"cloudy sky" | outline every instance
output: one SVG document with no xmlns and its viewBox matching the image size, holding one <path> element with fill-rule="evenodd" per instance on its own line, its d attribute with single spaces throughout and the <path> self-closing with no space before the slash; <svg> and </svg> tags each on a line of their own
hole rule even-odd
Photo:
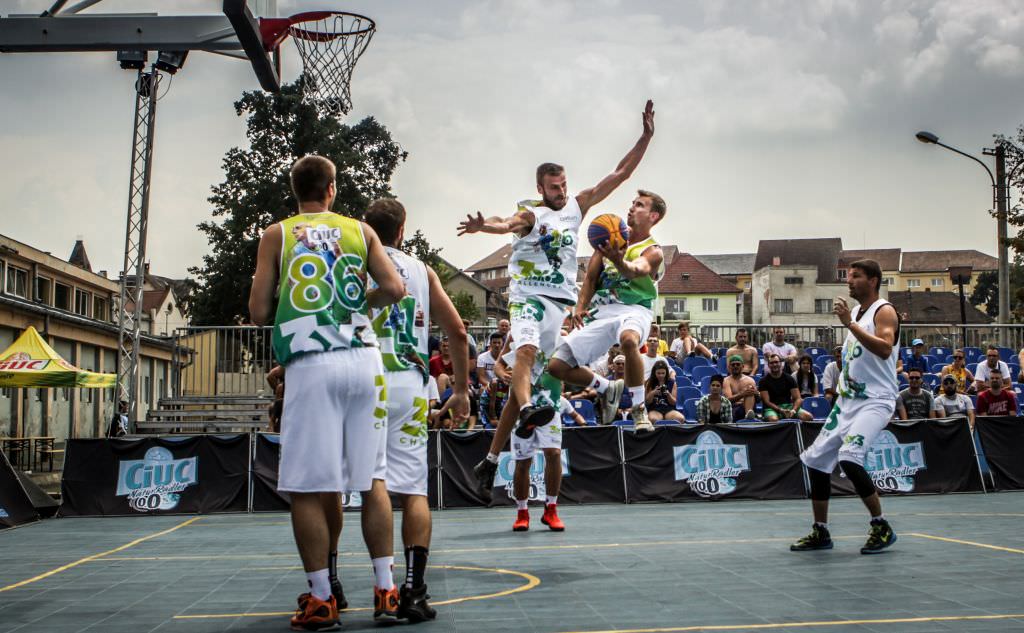
<svg viewBox="0 0 1024 633">
<path fill-rule="evenodd" d="M 978 165 L 947 151 L 915 141 L 916 130 L 932 130 L 946 142 L 978 156 L 996 133 L 1012 134 L 1024 120 L 1024 5 L 1014 0 L 902 1 L 819 0 L 591 1 L 536 0 L 455 2 L 279 0 L 280 13 L 337 6 L 372 16 L 379 31 L 354 73 L 352 122 L 370 114 L 382 121 L 409 153 L 392 185 L 411 213 L 410 229 L 421 228 L 452 262 L 465 267 L 504 243 L 499 236 L 456 237 L 455 225 L 466 212 L 511 213 L 515 201 L 534 195 L 533 171 L 538 162 L 553 161 L 567 165 L 570 190 L 586 188 L 608 173 L 639 136 L 644 100 L 655 100 L 657 134 L 634 177 L 597 210 L 623 212 L 638 186 L 662 193 L 670 212 L 655 232 L 661 241 L 696 254 L 754 252 L 759 238 L 841 236 L 847 248 L 896 247 L 913 250 L 974 248 L 995 254 L 995 222 L 987 214 L 991 197 L 988 177 Z M 119 69 L 111 53 L 1 55 L 0 132 L 0 232 L 66 258 L 76 238 L 84 238 L 95 269 L 118 270 L 122 263 L 133 106 L 132 75 Z M 159 105 L 148 258 L 159 275 L 180 276 L 209 249 L 195 226 L 210 216 L 209 188 L 223 178 L 220 165 L 226 150 L 245 143 L 244 129 L 231 104 L 244 91 L 259 87 L 248 64 L 220 56 L 193 53 Z M 158 10 L 162 13 L 215 13 L 219 0 L 106 0 L 89 12 Z M 52 0 L 4 1 L 3 13 L 38 12 Z M 293 50 L 286 47 L 285 78 L 294 80 L 299 66 Z"/>
</svg>

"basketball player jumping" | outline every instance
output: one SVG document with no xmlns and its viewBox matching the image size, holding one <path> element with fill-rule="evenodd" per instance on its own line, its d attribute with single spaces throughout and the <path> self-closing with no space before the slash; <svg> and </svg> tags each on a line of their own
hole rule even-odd
<svg viewBox="0 0 1024 633">
<path fill-rule="evenodd" d="M 606 198 L 633 173 L 643 157 L 654 133 L 654 103 L 648 99 L 642 116 L 643 130 L 640 138 L 612 172 L 596 185 L 570 196 L 563 166 L 551 163 L 540 164 L 536 172 L 537 190 L 543 201 L 520 202 L 514 216 L 484 218 L 481 213 L 470 215 L 458 227 L 458 235 L 478 232 L 513 235 L 512 252 L 508 266 L 511 279 L 509 306 L 516 359 L 513 370 L 509 398 L 500 420 L 488 454 L 474 469 L 480 496 L 490 501 L 499 454 L 507 441 L 517 418 L 516 433 L 523 438 L 530 437 L 535 427 L 549 423 L 555 414 L 553 407 L 532 405 L 530 401 L 531 387 L 539 378 L 556 346 L 564 317 L 577 300 L 577 252 L 579 228 L 586 211 Z M 601 377 L 592 386 L 603 394 L 608 390 L 609 382 Z"/>
</svg>

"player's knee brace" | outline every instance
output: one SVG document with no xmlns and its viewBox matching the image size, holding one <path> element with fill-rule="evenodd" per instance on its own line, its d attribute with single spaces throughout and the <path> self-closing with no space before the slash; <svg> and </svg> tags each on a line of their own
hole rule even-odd
<svg viewBox="0 0 1024 633">
<path fill-rule="evenodd" d="M 870 477 L 864 467 L 855 462 L 847 461 L 839 461 L 839 466 L 848 478 L 853 484 L 858 495 L 862 498 L 868 497 L 875 493 L 876 489 Z"/>
<path fill-rule="evenodd" d="M 830 497 L 831 485 L 830 478 L 830 474 L 813 468 L 808 468 L 811 488 L 811 499 L 817 501 L 828 501 Z"/>
</svg>

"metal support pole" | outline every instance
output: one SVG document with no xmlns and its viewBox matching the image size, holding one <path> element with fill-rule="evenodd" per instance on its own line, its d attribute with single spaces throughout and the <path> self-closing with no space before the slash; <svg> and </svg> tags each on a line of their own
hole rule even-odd
<svg viewBox="0 0 1024 633">
<path fill-rule="evenodd" d="M 965 310 L 966 301 L 962 276 L 958 282 L 960 302 L 960 312 L 962 328 L 962 343 L 961 347 L 967 347 L 967 329 L 966 308 Z"/>
<path fill-rule="evenodd" d="M 1007 183 L 1005 159 L 1005 146 L 1001 143 L 995 148 L 996 176 L 996 198 L 998 246 L 998 323 L 1004 325 L 1010 322 L 1009 306 L 1010 302 L 1010 295 L 1007 216 Z M 1007 344 L 1004 339 L 1001 344 Z"/>
<path fill-rule="evenodd" d="M 129 433 L 138 418 L 137 392 L 138 394 L 140 336 L 143 307 L 143 296 L 147 231 L 157 96 L 160 74 L 154 67 L 149 72 L 139 69 L 136 84 L 136 99 L 128 207 L 126 227 L 124 261 L 120 283 L 119 326 L 119 351 L 117 368 L 119 389 L 119 399 L 128 402 Z"/>
</svg>

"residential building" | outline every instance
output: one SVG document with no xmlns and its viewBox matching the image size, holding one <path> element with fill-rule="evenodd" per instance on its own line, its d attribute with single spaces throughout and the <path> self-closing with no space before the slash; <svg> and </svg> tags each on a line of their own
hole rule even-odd
<svg viewBox="0 0 1024 633">
<path fill-rule="evenodd" d="M 443 264 L 451 271 L 451 276 L 444 284 L 445 288 L 449 293 L 466 292 L 472 296 L 474 304 L 482 309 L 480 317 L 473 322 L 474 325 L 484 325 L 508 317 L 507 295 L 498 290 L 500 286 L 496 284 L 494 276 L 488 279 L 489 283 L 482 282 L 464 271 L 460 270 L 448 261 L 442 259 Z M 504 293 L 507 293 L 507 281 L 506 286 Z"/>
<path fill-rule="evenodd" d="M 972 271 L 970 283 L 965 285 L 965 293 L 971 295 L 980 273 L 998 270 L 998 262 L 996 258 L 976 250 L 951 250 L 947 251 L 931 251 L 903 252 L 899 278 L 894 289 L 920 292 L 926 290 L 934 292 L 958 290 L 957 286 L 951 282 L 948 270 L 950 267 L 971 265 Z"/>
<path fill-rule="evenodd" d="M 838 267 L 839 279 L 845 281 L 848 273 L 849 264 L 859 260 L 869 259 L 877 262 L 882 270 L 883 282 L 891 291 L 897 288 L 900 279 L 901 249 L 897 248 L 889 248 L 885 249 L 845 249 L 841 252 Z"/>
<path fill-rule="evenodd" d="M 925 289 L 921 293 L 908 290 L 890 291 L 888 299 L 898 311 L 904 322 L 915 324 L 933 324 L 940 325 L 961 324 L 960 300 L 958 292 L 936 291 Z M 995 320 L 965 300 L 965 315 L 967 324 L 984 324 L 991 323 Z"/>
<path fill-rule="evenodd" d="M 693 325 L 712 324 L 734 324 L 739 322 L 743 293 L 735 283 L 717 274 L 696 257 L 687 253 L 677 253 L 666 265 L 665 272 L 658 284 L 659 296 L 655 311 L 657 320 L 671 330 L 681 321 L 690 321 Z M 676 249 L 672 247 L 673 254 Z"/>
<path fill-rule="evenodd" d="M 695 255 L 697 259 L 717 274 L 727 280 L 734 283 L 742 293 L 739 317 L 741 323 L 750 323 L 752 318 L 752 276 L 757 253 L 744 253 L 740 254 L 729 254 Z"/>
</svg>

